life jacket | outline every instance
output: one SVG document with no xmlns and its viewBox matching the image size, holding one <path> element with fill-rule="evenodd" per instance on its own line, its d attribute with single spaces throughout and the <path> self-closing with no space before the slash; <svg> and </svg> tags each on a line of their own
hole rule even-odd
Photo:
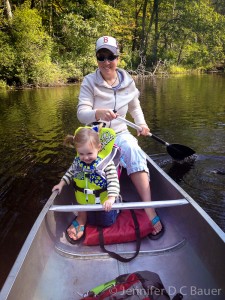
<svg viewBox="0 0 225 300">
<path fill-rule="evenodd" d="M 107 197 L 107 183 L 104 171 L 106 167 L 110 162 L 114 161 L 116 168 L 119 164 L 120 154 L 119 148 L 114 144 L 116 136 L 114 129 L 101 127 L 99 134 L 101 145 L 101 150 L 99 151 L 97 159 L 89 165 L 88 165 L 81 161 L 78 155 L 75 159 L 76 169 L 74 173 L 74 181 L 75 195 L 76 199 L 79 204 L 103 204 Z M 85 127 L 98 131 L 98 126 L 91 127 L 87 126 Z M 79 130 L 80 128 L 76 129 Z"/>
</svg>

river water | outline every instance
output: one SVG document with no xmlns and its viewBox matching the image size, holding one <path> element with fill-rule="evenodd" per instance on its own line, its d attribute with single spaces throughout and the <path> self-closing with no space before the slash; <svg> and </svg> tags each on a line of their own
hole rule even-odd
<svg viewBox="0 0 225 300">
<path fill-rule="evenodd" d="M 62 145 L 62 140 L 66 134 L 71 133 L 80 125 L 76 117 L 76 108 L 78 99 L 79 85 L 72 86 L 18 91 L 0 92 L 0 237 L 0 263 L 1 267 L 0 282 L 1 287 L 12 266 L 21 247 L 35 220 L 51 193 L 52 186 L 56 184 L 73 159 L 74 154 L 71 149 L 65 149 Z M 225 76 L 211 74 L 205 75 L 175 76 L 136 81 L 137 86 L 141 92 L 140 99 L 148 124 L 154 134 L 171 143 L 179 143 L 193 148 L 196 152 L 195 160 L 180 163 L 174 162 L 168 154 L 165 147 L 149 137 L 139 137 L 139 144 L 186 192 L 191 195 L 221 228 L 225 231 L 225 174 L 225 119 Z"/>
</svg>

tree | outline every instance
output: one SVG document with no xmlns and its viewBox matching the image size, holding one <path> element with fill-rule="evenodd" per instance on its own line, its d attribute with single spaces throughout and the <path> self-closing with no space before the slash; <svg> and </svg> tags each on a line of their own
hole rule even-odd
<svg viewBox="0 0 225 300">
<path fill-rule="evenodd" d="M 15 60 L 16 54 L 14 49 L 12 45 L 10 45 L 10 39 L 6 32 L 2 32 L 0 30 L 0 79 L 8 82 L 12 79 L 14 70 Z"/>
<path fill-rule="evenodd" d="M 24 5 L 14 11 L 10 34 L 11 44 L 15 50 L 15 59 L 13 81 L 19 84 L 32 84 L 37 85 L 47 83 L 53 80 L 53 75 L 56 70 L 56 68 L 52 65 L 51 60 L 52 43 L 51 39 L 42 27 L 42 21 L 37 11 L 38 10 L 28 8 L 27 2 Z M 56 76 L 60 77 L 59 72 Z"/>
<path fill-rule="evenodd" d="M 0 27 L 0 79 L 6 80 L 20 84 L 53 84 L 58 77 L 60 81 L 75 80 L 96 68 L 95 55 L 95 40 L 102 35 L 111 35 L 116 37 L 120 45 L 122 66 L 127 66 L 131 69 L 137 68 L 140 63 L 146 68 L 150 68 L 160 59 L 165 60 L 170 64 L 182 65 L 188 68 L 208 68 L 225 60 L 225 5 L 223 0 L 138 0 L 24 0 L 2 0 Z"/>
<path fill-rule="evenodd" d="M 115 24 L 119 23 L 120 16 L 118 10 L 104 4 L 103 1 L 86 0 L 84 5 L 79 5 L 76 3 L 71 3 L 68 10 L 64 10 L 58 18 L 57 27 L 57 32 L 54 28 L 55 52 L 55 59 L 66 68 L 69 65 L 75 65 L 73 70 L 76 74 L 76 69 L 82 70 L 83 75 L 91 71 L 96 68 L 95 55 L 95 42 L 98 37 L 102 35 L 114 35 Z"/>
<path fill-rule="evenodd" d="M 12 15 L 11 6 L 9 0 L 5 0 L 5 4 L 7 17 L 9 21 L 12 19 Z"/>
</svg>

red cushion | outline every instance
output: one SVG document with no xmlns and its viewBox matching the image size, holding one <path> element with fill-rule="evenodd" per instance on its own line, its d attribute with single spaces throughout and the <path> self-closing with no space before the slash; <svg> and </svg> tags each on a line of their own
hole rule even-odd
<svg viewBox="0 0 225 300">
<path fill-rule="evenodd" d="M 109 227 L 103 229 L 104 241 L 104 245 L 128 242 L 136 240 L 135 230 L 134 228 L 134 224 L 130 210 L 124 210 L 120 212 L 115 223 Z M 139 210 L 134 210 L 139 224 L 141 236 L 142 238 L 146 236 L 152 232 L 153 228 L 151 223 L 149 219 L 144 210 L 138 209 Z M 85 231 L 85 239 L 83 243 L 86 245 L 99 245 L 99 235 L 98 230 L 96 226 L 92 226 L 87 224 Z"/>
</svg>

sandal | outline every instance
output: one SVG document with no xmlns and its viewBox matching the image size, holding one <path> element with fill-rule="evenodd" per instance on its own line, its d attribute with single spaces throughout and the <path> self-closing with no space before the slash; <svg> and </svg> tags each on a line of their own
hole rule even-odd
<svg viewBox="0 0 225 300">
<path fill-rule="evenodd" d="M 163 235 L 165 230 L 163 225 L 161 221 L 159 216 L 156 215 L 152 220 L 151 222 L 153 227 L 159 222 L 161 222 L 162 226 L 161 232 L 160 230 L 158 233 L 154 234 L 151 233 L 147 236 L 151 239 L 154 240 L 158 240 Z"/>
<path fill-rule="evenodd" d="M 80 225 L 77 221 L 78 220 L 74 219 L 71 225 L 70 224 L 66 230 L 65 235 L 65 236 L 68 242 L 72 243 L 70 244 L 75 244 L 83 237 L 84 231 L 84 225 Z M 77 237 L 79 233 L 83 232 L 82 233 L 82 235 L 78 238 L 75 240 L 69 236 L 68 231 L 67 231 L 70 226 L 71 228 L 72 224 L 74 227 L 76 232 L 75 236 Z"/>
</svg>

